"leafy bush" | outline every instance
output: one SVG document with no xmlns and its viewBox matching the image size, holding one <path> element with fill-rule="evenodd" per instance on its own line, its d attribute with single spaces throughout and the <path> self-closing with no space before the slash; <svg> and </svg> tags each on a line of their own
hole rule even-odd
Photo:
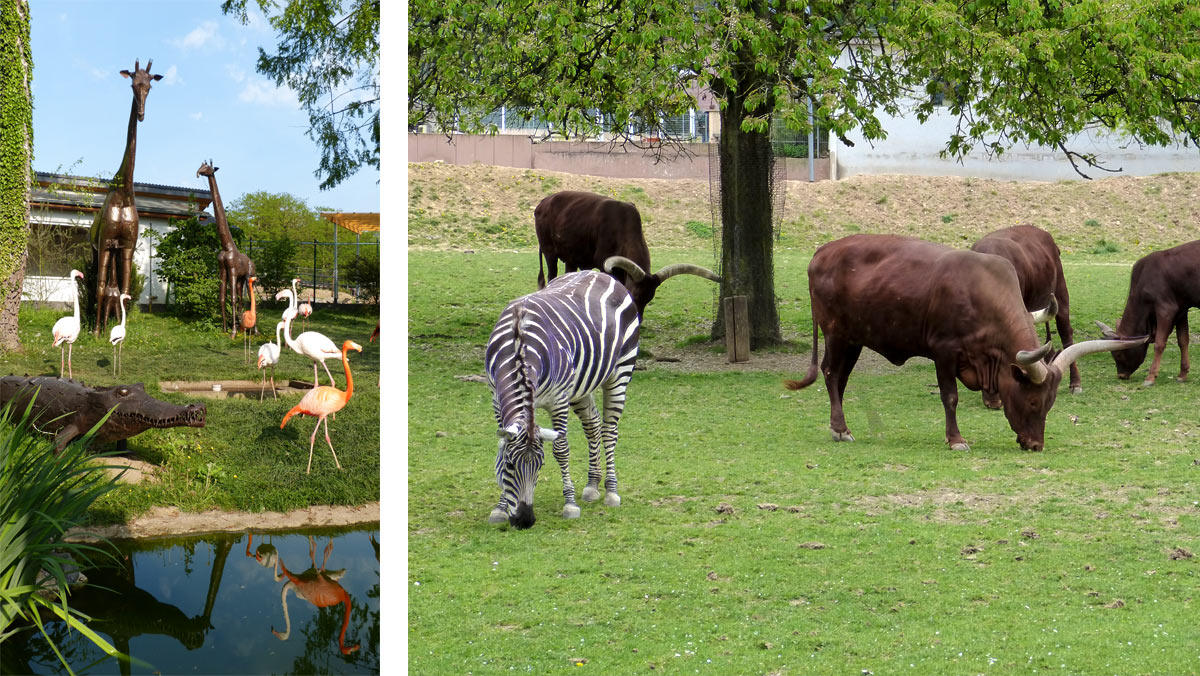
<svg viewBox="0 0 1200 676">
<path fill-rule="evenodd" d="M 120 655 L 111 645 L 85 625 L 79 612 L 68 608 L 68 574 L 75 565 L 85 563 L 91 554 L 106 553 L 94 545 L 62 540 L 66 530 L 81 524 L 89 507 L 115 485 L 115 479 L 104 479 L 105 466 L 93 464 L 86 450 L 94 429 L 80 440 L 68 445 L 58 457 L 52 451 L 52 442 L 31 430 L 29 410 L 17 411 L 7 404 L 0 411 L 0 524 L 0 643 L 28 624 L 36 625 L 46 639 L 53 643 L 43 624 L 42 611 L 52 613 L 83 634 L 109 655 Z M 55 648 L 68 672 L 72 668 Z M 57 603 L 44 596 L 45 591 L 58 598 Z"/>
<path fill-rule="evenodd" d="M 212 318 L 220 316 L 217 254 L 220 249 L 220 241 L 215 227 L 201 224 L 198 218 L 194 216 L 187 219 L 178 219 L 170 221 L 175 229 L 159 237 L 157 248 L 159 257 L 158 274 L 169 283 L 174 296 L 173 310 L 177 315 L 198 319 L 209 326 L 216 326 Z"/>
<path fill-rule="evenodd" d="M 256 241 L 252 256 L 255 264 L 257 279 L 256 288 L 261 289 L 268 297 L 272 297 L 279 290 L 290 287 L 296 271 L 297 246 L 293 240 L 285 238 L 272 240 Z"/>
<path fill-rule="evenodd" d="M 340 266 L 342 279 L 350 286 L 358 286 L 360 290 L 359 299 L 365 302 L 378 302 L 380 293 L 380 262 L 377 255 L 360 255 L 346 261 Z"/>
</svg>

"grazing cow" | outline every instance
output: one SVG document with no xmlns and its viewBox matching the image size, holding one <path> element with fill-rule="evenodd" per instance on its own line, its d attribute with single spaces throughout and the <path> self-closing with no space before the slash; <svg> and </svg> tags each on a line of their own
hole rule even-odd
<svg viewBox="0 0 1200 676">
<path fill-rule="evenodd" d="M 898 366 L 916 355 L 934 360 L 945 416 L 945 437 L 953 450 L 969 450 L 956 424 L 957 378 L 970 390 L 989 388 L 999 391 L 1005 414 L 1023 450 L 1042 450 L 1046 416 L 1054 402 L 1063 372 L 1078 356 L 1133 346 L 1137 341 L 1084 341 L 1062 351 L 1050 364 L 1043 361 L 1052 344 L 1040 345 L 1033 317 L 1025 309 L 1013 265 L 998 256 L 960 250 L 907 237 L 883 235 L 854 235 L 821 246 L 808 267 L 814 329 L 812 362 L 803 381 L 785 381 L 787 389 L 801 389 L 815 381 L 817 374 L 817 325 L 825 335 L 825 354 L 821 365 L 831 404 L 831 431 L 835 441 L 854 441 L 843 416 L 842 401 L 847 381 L 863 347 L 871 348 Z"/>
<path fill-rule="evenodd" d="M 535 230 L 539 245 L 539 266 L 538 289 L 545 288 L 547 280 L 542 261 L 549 267 L 549 281 L 558 275 L 558 259 L 563 261 L 566 273 L 603 267 L 606 260 L 615 255 L 632 262 L 636 272 L 627 265 L 619 265 L 607 271 L 624 284 L 633 298 L 640 318 L 661 283 L 671 276 L 683 272 L 700 275 L 717 282 L 721 279 L 712 272 L 697 266 L 670 266 L 650 275 L 650 255 L 644 236 L 639 213 L 635 205 L 593 193 L 573 191 L 563 191 L 544 198 L 534 210 Z"/>
<path fill-rule="evenodd" d="M 997 255 L 1009 260 L 1016 272 L 1025 308 L 1031 312 L 1049 306 L 1052 298 L 1057 302 L 1057 312 L 1053 314 L 1063 349 L 1073 344 L 1073 330 L 1070 323 L 1070 302 L 1058 248 L 1050 233 L 1031 225 L 1020 225 L 995 231 L 983 237 L 971 247 L 972 251 Z M 1070 365 L 1070 390 L 1074 395 L 1082 392 L 1080 373 L 1076 363 Z M 999 409 L 1001 405 L 998 392 L 984 388 L 983 401 L 988 408 Z M 1046 341 L 1051 341 L 1048 321 Z"/>
<path fill-rule="evenodd" d="M 1152 386 L 1157 376 L 1168 337 L 1175 330 L 1181 353 L 1181 367 L 1177 381 L 1185 383 L 1190 367 L 1188 348 L 1189 344 L 1188 309 L 1200 306 L 1200 239 L 1170 249 L 1154 252 L 1138 260 L 1133 266 L 1128 297 L 1121 317 L 1115 331 L 1103 323 L 1097 322 L 1106 338 L 1152 335 L 1154 340 L 1154 356 L 1143 386 Z M 1143 344 L 1136 348 L 1114 354 L 1119 379 L 1128 379 L 1145 360 L 1147 346 Z"/>
</svg>

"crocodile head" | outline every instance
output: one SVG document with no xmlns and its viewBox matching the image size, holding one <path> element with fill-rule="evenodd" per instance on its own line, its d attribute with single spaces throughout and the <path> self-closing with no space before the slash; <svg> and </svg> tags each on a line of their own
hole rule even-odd
<svg viewBox="0 0 1200 676">
<path fill-rule="evenodd" d="M 103 413 L 112 410 L 112 414 L 102 430 L 98 441 L 122 439 L 135 435 L 147 429 L 185 426 L 190 427 L 204 427 L 206 418 L 206 407 L 202 404 L 176 405 L 153 398 L 146 393 L 142 382 L 131 385 L 118 385 L 96 388 L 87 393 L 87 407 L 93 412 Z"/>
</svg>

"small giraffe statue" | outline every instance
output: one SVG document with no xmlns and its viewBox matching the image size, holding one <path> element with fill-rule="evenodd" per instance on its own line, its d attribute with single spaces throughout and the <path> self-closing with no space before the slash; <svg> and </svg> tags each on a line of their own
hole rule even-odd
<svg viewBox="0 0 1200 676">
<path fill-rule="evenodd" d="M 139 68 L 139 61 L 135 60 L 133 72 L 122 70 L 121 75 L 132 80 L 133 97 L 128 126 L 127 137 L 122 163 L 113 178 L 103 204 L 94 219 L 90 232 L 90 236 L 96 273 L 96 319 L 93 331 L 95 336 L 100 336 L 110 314 L 115 316 L 116 300 L 121 293 L 128 294 L 131 282 L 132 262 L 139 231 L 139 223 L 134 190 L 134 168 L 136 149 L 137 124 L 144 119 L 145 103 L 152 81 L 160 80 L 163 76 L 150 74 L 152 59 L 144 70 Z M 120 292 L 115 296 L 108 296 L 105 291 L 115 284 Z"/>
<path fill-rule="evenodd" d="M 197 177 L 203 176 L 207 177 L 211 193 L 216 225 L 222 248 L 218 254 L 219 290 L 219 298 L 222 316 L 222 331 L 229 331 L 226 315 L 226 300 L 227 288 L 233 302 L 233 309 L 230 321 L 236 330 L 238 314 L 241 308 L 240 304 L 241 292 L 247 289 L 249 277 L 255 277 L 255 265 L 249 257 L 238 250 L 231 235 L 214 173 L 219 169 L 210 160 L 202 163 L 197 172 Z"/>
</svg>

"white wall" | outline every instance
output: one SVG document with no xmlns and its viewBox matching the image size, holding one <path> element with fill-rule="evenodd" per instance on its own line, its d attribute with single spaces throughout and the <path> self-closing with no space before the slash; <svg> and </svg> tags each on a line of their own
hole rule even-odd
<svg viewBox="0 0 1200 676">
<path fill-rule="evenodd" d="M 888 132 L 888 138 L 868 143 L 857 131 L 846 136 L 856 145 L 848 148 L 835 138 L 830 138 L 830 148 L 836 152 L 837 178 L 860 174 L 890 174 L 971 176 L 983 178 L 1048 181 L 1080 178 L 1062 152 L 1052 148 L 1016 146 L 1006 150 L 998 159 L 990 159 L 978 150 L 960 163 L 952 159 L 939 157 L 939 153 L 956 129 L 958 118 L 946 112 L 933 116 L 923 125 L 918 123 L 915 116 L 893 117 L 877 111 L 884 129 Z M 1200 172 L 1200 151 L 1195 147 L 1139 147 L 1121 138 L 1096 131 L 1077 136 L 1067 147 L 1079 153 L 1097 152 L 1105 166 L 1124 169 L 1120 174 L 1114 174 L 1080 165 L 1085 174 L 1094 179 L 1117 175 L 1150 175 L 1166 172 Z"/>
</svg>

